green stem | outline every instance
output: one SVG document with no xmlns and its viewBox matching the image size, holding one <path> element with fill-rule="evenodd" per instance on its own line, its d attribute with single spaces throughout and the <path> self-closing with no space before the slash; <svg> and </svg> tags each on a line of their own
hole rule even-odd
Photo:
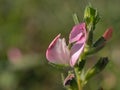
<svg viewBox="0 0 120 90">
<path fill-rule="evenodd" d="M 90 30 L 88 36 L 87 44 L 90 48 L 92 46 L 93 42 L 93 32 L 94 31 Z"/>
<path fill-rule="evenodd" d="M 75 67 L 74 71 L 75 71 L 77 81 L 78 89 L 79 90 L 83 90 L 81 85 L 80 72 L 78 67 Z"/>
</svg>

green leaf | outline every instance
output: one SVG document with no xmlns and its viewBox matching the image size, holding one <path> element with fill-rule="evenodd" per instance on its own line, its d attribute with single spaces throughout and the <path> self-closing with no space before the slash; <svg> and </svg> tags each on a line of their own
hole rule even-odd
<svg viewBox="0 0 120 90">
<path fill-rule="evenodd" d="M 73 14 L 73 19 L 75 24 L 79 24 L 79 20 L 77 14 L 75 14 L 77 13 Z"/>
</svg>

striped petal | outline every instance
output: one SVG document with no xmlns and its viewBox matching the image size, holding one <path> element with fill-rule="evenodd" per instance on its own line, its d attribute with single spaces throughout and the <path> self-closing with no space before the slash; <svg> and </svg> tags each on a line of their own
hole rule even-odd
<svg viewBox="0 0 120 90">
<path fill-rule="evenodd" d="M 73 43 L 77 41 L 81 41 L 81 43 L 85 41 L 86 38 L 84 38 L 86 34 L 86 32 L 85 23 L 80 23 L 82 24 L 75 25 L 70 33 L 69 39 L 69 43 Z"/>
<path fill-rule="evenodd" d="M 77 43 L 76 43 L 72 46 L 70 56 L 71 54 L 70 65 L 72 68 L 76 63 L 79 58 L 79 57 L 81 54 L 84 48 L 85 44 L 86 43 L 82 43 L 78 41 Z"/>
</svg>

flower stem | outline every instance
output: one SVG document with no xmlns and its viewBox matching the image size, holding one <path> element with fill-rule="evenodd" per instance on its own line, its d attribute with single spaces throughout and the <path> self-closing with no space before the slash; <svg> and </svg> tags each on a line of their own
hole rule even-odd
<svg viewBox="0 0 120 90">
<path fill-rule="evenodd" d="M 77 66 L 76 68 L 75 66 L 74 70 L 76 75 L 77 84 L 78 86 L 78 90 L 83 90 L 81 84 L 80 76 L 80 72 Z"/>
</svg>

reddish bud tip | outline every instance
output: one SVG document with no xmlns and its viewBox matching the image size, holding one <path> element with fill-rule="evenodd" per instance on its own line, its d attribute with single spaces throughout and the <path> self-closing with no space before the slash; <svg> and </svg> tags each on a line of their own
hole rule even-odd
<svg viewBox="0 0 120 90">
<path fill-rule="evenodd" d="M 109 40 L 112 36 L 113 30 L 112 28 L 108 28 L 103 35 L 103 36 L 105 40 Z"/>
</svg>

